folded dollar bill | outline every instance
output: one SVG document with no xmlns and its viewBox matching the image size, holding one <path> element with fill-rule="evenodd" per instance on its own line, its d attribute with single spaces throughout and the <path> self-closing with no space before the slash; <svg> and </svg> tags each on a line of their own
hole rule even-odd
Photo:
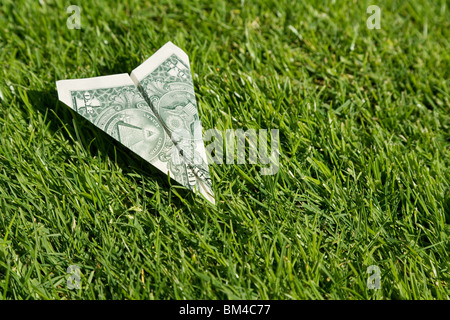
<svg viewBox="0 0 450 320">
<path fill-rule="evenodd" d="M 204 144 L 191 73 L 189 59 L 185 52 L 169 41 L 140 66 L 131 72 L 131 76 L 126 73 L 85 79 L 61 80 L 56 82 L 59 100 L 132 151 L 179 183 L 204 196 L 208 201 L 215 203 Z"/>
</svg>

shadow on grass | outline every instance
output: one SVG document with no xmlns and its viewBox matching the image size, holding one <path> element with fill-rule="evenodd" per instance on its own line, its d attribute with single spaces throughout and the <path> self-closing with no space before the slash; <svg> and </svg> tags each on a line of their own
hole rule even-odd
<svg viewBox="0 0 450 320">
<path fill-rule="evenodd" d="M 57 90 L 45 90 L 41 91 L 33 90 L 26 92 L 35 109 L 46 116 L 46 120 L 52 133 L 61 132 L 65 138 L 73 143 L 77 140 L 91 155 L 100 154 L 108 157 L 122 169 L 124 174 L 128 174 L 133 173 L 141 176 L 150 178 L 168 189 L 172 186 L 176 186 L 176 192 L 186 201 L 195 207 L 195 198 L 190 190 L 183 187 L 173 179 L 169 180 L 168 176 L 153 166 L 117 141 L 83 117 L 58 100 Z M 183 206 L 182 201 L 174 195 L 171 200 L 176 206 Z M 150 193 L 147 189 L 145 193 Z"/>
</svg>

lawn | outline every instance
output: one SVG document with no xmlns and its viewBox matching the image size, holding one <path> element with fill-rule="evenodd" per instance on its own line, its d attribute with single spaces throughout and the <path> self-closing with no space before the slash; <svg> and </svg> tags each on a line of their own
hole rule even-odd
<svg viewBox="0 0 450 320">
<path fill-rule="evenodd" d="M 239 1 L 198 0 L 186 1 L 42 1 L 1 0 L 0 12 L 0 296 L 4 299 L 449 299 L 450 171 L 450 99 L 449 82 L 450 60 L 450 15 L 447 1 L 293 1 L 289 0 Z M 261 175 L 261 164 L 210 164 L 210 168 L 216 200 L 215 206 L 172 181 L 140 160 L 58 101 L 55 81 L 130 72 L 168 41 L 172 41 L 189 55 L 203 129 L 280 129 L 280 169 L 275 175 Z M 374 3 L 381 8 L 380 29 L 368 29 L 366 8 Z M 70 3 L 81 7 L 81 29 L 69 29 L 66 24 Z M 370 289 L 368 266 L 378 266 L 381 289 Z M 81 276 L 78 289 L 66 284 L 75 275 L 67 272 L 69 266 L 78 266 Z"/>
</svg>

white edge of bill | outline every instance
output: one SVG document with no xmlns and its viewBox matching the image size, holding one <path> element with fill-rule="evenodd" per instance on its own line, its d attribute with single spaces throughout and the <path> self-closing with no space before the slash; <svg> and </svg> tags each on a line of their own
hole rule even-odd
<svg viewBox="0 0 450 320">
<path fill-rule="evenodd" d="M 71 96 L 71 91 L 86 90 L 90 90 L 106 88 L 110 88 L 122 86 L 135 85 L 127 73 L 123 73 L 119 74 L 98 77 L 77 79 L 61 80 L 57 81 L 56 84 L 58 95 L 59 100 L 67 105 L 73 109 L 72 97 Z"/>
</svg>

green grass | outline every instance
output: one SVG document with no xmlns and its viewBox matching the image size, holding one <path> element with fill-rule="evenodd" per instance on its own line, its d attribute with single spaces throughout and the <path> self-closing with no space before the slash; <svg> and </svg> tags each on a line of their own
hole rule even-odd
<svg viewBox="0 0 450 320">
<path fill-rule="evenodd" d="M 0 297 L 7 299 L 436 299 L 449 299 L 450 170 L 449 10 L 447 1 L 310 1 L 266 0 L 253 5 L 251 1 L 107 1 L 34 1 L 2 0 L 0 7 L 0 90 L 4 98 L 0 105 Z M 169 40 L 184 49 L 190 56 L 200 114 L 204 129 L 280 129 L 280 171 L 274 176 L 261 176 L 259 165 L 210 165 L 217 203 L 215 207 L 172 182 L 130 154 L 57 101 L 55 81 L 130 72 Z M 82 30 L 68 30 L 66 6 L 80 4 Z M 381 9 L 381 30 L 368 30 L 366 7 L 376 3 Z M 80 266 L 82 289 L 70 291 L 66 284 L 68 265 Z M 381 268 L 381 290 L 368 290 L 366 269 L 372 264 Z"/>
</svg>

